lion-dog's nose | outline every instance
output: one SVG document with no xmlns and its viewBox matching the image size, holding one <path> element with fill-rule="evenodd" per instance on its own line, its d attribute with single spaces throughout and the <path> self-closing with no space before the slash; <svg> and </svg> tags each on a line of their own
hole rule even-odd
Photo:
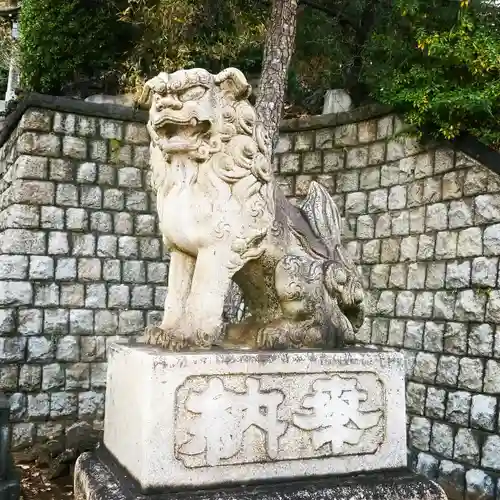
<svg viewBox="0 0 500 500">
<path fill-rule="evenodd" d="M 166 109 L 180 110 L 183 106 L 182 102 L 175 96 L 171 95 L 167 95 L 163 97 L 157 96 L 156 103 L 156 111 L 162 111 Z"/>
</svg>

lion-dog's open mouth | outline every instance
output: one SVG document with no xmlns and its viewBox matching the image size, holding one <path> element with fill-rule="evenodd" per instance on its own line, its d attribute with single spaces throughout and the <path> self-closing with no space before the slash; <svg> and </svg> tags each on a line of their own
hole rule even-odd
<svg viewBox="0 0 500 500">
<path fill-rule="evenodd" d="M 164 116 L 158 118 L 153 124 L 153 128 L 157 135 L 160 141 L 162 150 L 167 153 L 184 152 L 192 151 L 198 149 L 202 143 L 204 136 L 209 132 L 211 125 L 209 121 L 199 121 L 197 118 L 193 117 L 188 120 L 177 120 L 170 116 Z"/>
</svg>

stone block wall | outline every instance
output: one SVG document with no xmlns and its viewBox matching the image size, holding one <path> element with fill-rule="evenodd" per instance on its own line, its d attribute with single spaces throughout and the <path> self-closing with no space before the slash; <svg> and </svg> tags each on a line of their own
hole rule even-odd
<svg viewBox="0 0 500 500">
<path fill-rule="evenodd" d="M 500 364 L 500 295 L 497 259 L 500 253 L 500 177 L 461 152 L 442 146 L 425 149 L 415 140 L 399 136 L 402 123 L 392 115 L 334 127 L 313 129 L 306 123 L 301 131 L 294 131 L 298 123 L 286 123 L 278 148 L 277 162 L 282 184 L 288 195 L 299 199 L 305 195 L 311 178 L 323 183 L 331 190 L 344 217 L 346 244 L 360 266 L 367 291 L 367 318 L 359 335 L 362 342 L 378 345 L 389 345 L 404 352 L 407 363 L 407 399 L 410 458 L 413 467 L 445 485 L 451 498 L 500 498 L 500 423 L 499 418 Z"/>
<path fill-rule="evenodd" d="M 458 150 L 436 145 L 425 148 L 415 140 L 398 136 L 403 126 L 397 118 L 381 111 L 359 112 L 284 122 L 275 160 L 279 183 L 294 203 L 304 197 L 312 178 L 327 186 L 343 214 L 345 243 L 360 266 L 367 291 L 367 319 L 359 335 L 361 342 L 400 348 L 407 360 L 407 396 L 410 461 L 415 469 L 442 482 L 452 498 L 500 498 L 500 328 L 500 295 L 498 265 L 500 250 L 500 176 Z M 63 438 L 66 428 L 76 421 L 87 421 L 96 429 L 102 428 L 107 346 L 117 338 L 137 334 L 148 322 L 158 322 L 165 294 L 168 263 L 158 233 L 154 196 L 149 192 L 148 145 L 144 114 L 102 105 L 44 97 L 41 105 L 27 105 L 0 135 L 0 388 L 10 396 L 13 446 L 20 449 L 43 443 L 50 437 Z"/>
<path fill-rule="evenodd" d="M 31 107 L 25 112 L 0 152 L 0 388 L 10 396 L 13 450 L 32 447 L 49 439 L 63 439 L 65 429 L 75 421 L 88 421 L 96 430 L 101 428 L 104 409 L 104 391 L 106 379 L 106 348 L 116 338 L 138 334 L 150 320 L 156 322 L 164 301 L 168 261 L 158 234 L 154 198 L 148 189 L 149 140 L 143 123 Z"/>
</svg>

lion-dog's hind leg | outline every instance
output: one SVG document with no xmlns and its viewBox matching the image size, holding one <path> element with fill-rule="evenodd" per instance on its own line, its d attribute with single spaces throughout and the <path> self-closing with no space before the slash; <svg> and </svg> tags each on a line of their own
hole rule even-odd
<svg viewBox="0 0 500 500">
<path fill-rule="evenodd" d="M 159 345 L 165 348 L 173 350 L 179 350 L 194 344 L 194 334 L 183 327 L 183 317 L 185 313 L 186 304 L 191 288 L 196 261 L 196 259 L 188 255 L 177 250 L 172 250 L 170 260 L 168 282 L 168 289 L 165 304 L 163 320 L 160 326 L 149 326 L 146 330 L 146 342 L 155 345 Z"/>
</svg>

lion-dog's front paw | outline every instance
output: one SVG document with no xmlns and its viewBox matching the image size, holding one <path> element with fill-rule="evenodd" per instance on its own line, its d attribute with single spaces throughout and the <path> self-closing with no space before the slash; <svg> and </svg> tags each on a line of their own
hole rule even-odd
<svg viewBox="0 0 500 500">
<path fill-rule="evenodd" d="M 187 349 L 191 344 L 188 338 L 181 336 L 178 331 L 174 334 L 157 326 L 148 326 L 145 331 L 144 338 L 146 343 L 158 346 L 171 351 L 179 351 Z"/>
</svg>

